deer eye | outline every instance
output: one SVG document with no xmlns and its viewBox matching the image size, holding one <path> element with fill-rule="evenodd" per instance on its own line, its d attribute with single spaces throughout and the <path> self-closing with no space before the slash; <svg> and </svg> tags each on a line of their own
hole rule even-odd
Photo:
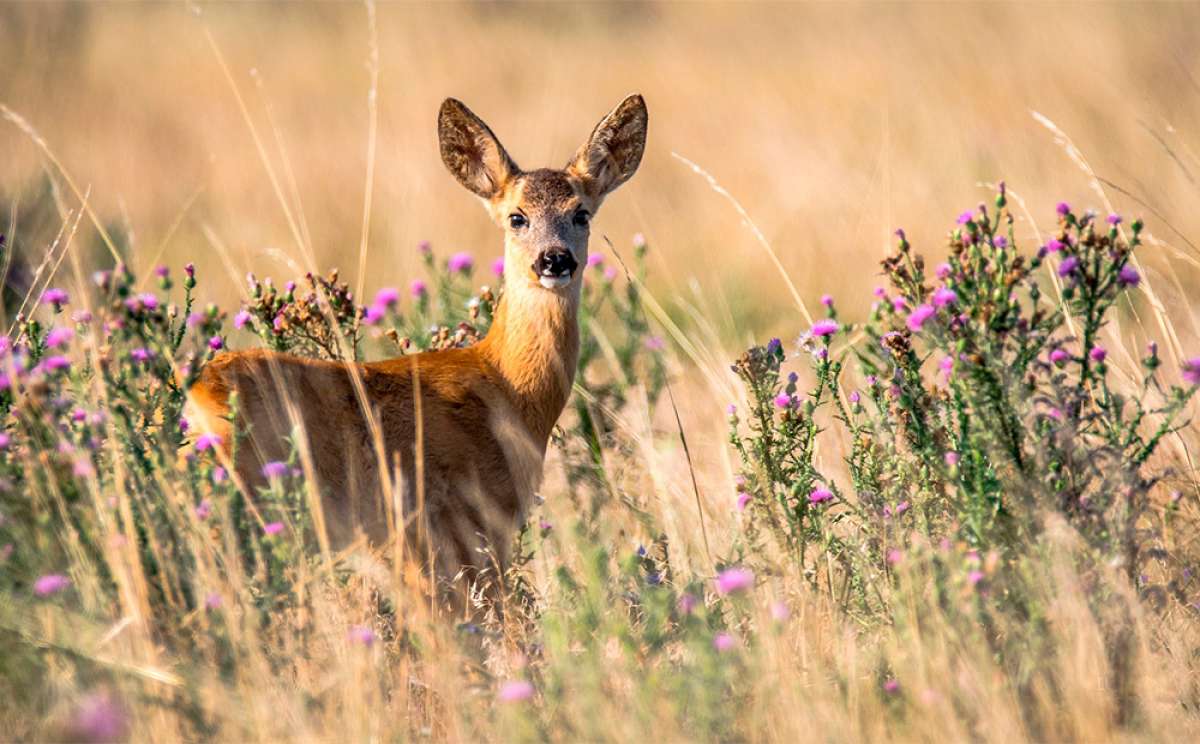
<svg viewBox="0 0 1200 744">
<path fill-rule="evenodd" d="M 590 220 L 590 213 L 586 210 L 580 209 L 575 212 L 573 216 L 573 223 L 577 226 L 583 227 L 588 225 Z"/>
<path fill-rule="evenodd" d="M 528 219 L 523 215 L 518 213 L 514 213 L 509 216 L 509 224 L 514 229 L 519 229 L 528 225 Z"/>
</svg>

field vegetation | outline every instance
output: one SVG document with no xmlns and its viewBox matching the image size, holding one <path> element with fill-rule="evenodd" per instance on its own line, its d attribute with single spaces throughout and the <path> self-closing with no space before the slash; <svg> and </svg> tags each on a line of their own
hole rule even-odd
<svg viewBox="0 0 1200 744">
<path fill-rule="evenodd" d="M 1200 733 L 1200 479 L 1197 474 L 1200 299 L 1200 60 L 1189 30 L 1200 25 L 1195 6 L 623 6 L 207 6 L 75 5 L 0 8 L 0 222 L 5 334 L 0 345 L 0 727 L 13 740 L 755 740 L 1194 740 Z M 182 415 L 185 388 L 211 357 L 255 345 L 314 357 L 371 359 L 472 343 L 486 332 L 504 283 L 499 234 L 438 163 L 433 112 L 453 94 L 488 119 L 521 165 L 561 164 L 605 107 L 636 88 L 650 106 L 650 144 L 639 174 L 606 204 L 593 229 L 576 388 L 552 441 L 543 488 L 521 532 L 499 596 L 463 619 L 437 610 L 418 560 L 386 550 L 330 550 L 302 447 L 269 468 L 270 487 L 245 494 Z"/>
</svg>

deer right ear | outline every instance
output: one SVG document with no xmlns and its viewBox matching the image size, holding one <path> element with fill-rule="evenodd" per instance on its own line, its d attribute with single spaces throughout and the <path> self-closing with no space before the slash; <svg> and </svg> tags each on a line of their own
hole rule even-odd
<svg viewBox="0 0 1200 744">
<path fill-rule="evenodd" d="M 440 107 L 438 125 L 441 156 L 446 166 L 463 186 L 484 199 L 489 199 L 501 193 L 506 183 L 520 171 L 489 127 L 462 103 L 454 98 L 447 98 Z"/>
</svg>

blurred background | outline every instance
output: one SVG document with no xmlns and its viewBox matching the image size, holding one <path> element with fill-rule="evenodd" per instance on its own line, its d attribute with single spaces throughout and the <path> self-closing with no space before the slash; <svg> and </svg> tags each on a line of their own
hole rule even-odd
<svg viewBox="0 0 1200 744">
<path fill-rule="evenodd" d="M 689 303 L 705 306 L 719 336 L 730 344 L 771 333 L 792 337 L 801 326 L 789 287 L 735 207 L 672 153 L 698 163 L 743 206 L 811 308 L 828 291 L 851 318 L 863 316 L 893 229 L 904 227 L 915 247 L 934 258 L 956 214 L 991 196 L 986 185 L 1004 178 L 1033 218 L 1016 227 L 1028 250 L 1053 223 L 1055 202 L 1144 216 L 1161 249 L 1143 253 L 1150 284 L 1189 334 L 1196 331 L 1200 253 L 1200 4 L 948 5 L 653 4 L 516 5 L 489 3 L 379 5 L 373 23 L 364 4 L 55 4 L 0 5 L 0 100 L 28 126 L 0 120 L 0 229 L 36 263 L 63 225 L 61 210 L 79 207 L 61 172 L 69 175 L 140 274 L 161 262 L 198 264 L 204 300 L 233 301 L 248 270 L 282 280 L 302 269 L 338 267 L 356 283 L 369 160 L 375 165 L 363 288 L 405 284 L 421 271 L 416 242 L 430 239 L 440 254 L 467 249 L 485 266 L 501 251 L 501 234 L 440 163 L 434 125 L 443 97 L 458 96 L 490 124 L 522 167 L 562 166 L 602 115 L 628 92 L 642 91 L 652 114 L 648 150 L 638 176 L 610 198 L 594 225 L 592 250 L 627 249 L 632 233 L 643 232 L 651 244 L 651 285 L 682 318 Z M 91 262 L 112 263 L 85 219 L 73 240 Z M 1050 119 L 1078 150 L 1074 160 L 1061 140 L 1031 113 Z M 371 139 L 373 72 L 377 73 L 375 139 Z"/>
</svg>

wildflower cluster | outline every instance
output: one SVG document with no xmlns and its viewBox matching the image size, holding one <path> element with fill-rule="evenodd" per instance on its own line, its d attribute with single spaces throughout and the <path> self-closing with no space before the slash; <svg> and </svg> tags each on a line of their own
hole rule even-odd
<svg viewBox="0 0 1200 744">
<path fill-rule="evenodd" d="M 1055 234 L 1032 257 L 1018 251 L 1003 183 L 993 204 L 963 213 L 949 236 L 949 258 L 931 270 L 899 230 L 895 251 L 881 263 L 888 287 L 879 289 L 859 343 L 848 343 L 835 361 L 827 339 L 851 335 L 837 321 L 832 299 L 823 300 L 828 314 L 799 339 L 798 356 L 813 358 L 815 384 L 807 394 L 798 393 L 798 373 L 782 374 L 787 355 L 779 341 L 751 349 L 733 366 L 748 391 L 749 408 L 743 415 L 731 407 L 732 442 L 743 464 L 735 506 L 745 511 L 739 555 L 768 565 L 764 542 L 770 537 L 815 585 L 832 587 L 844 610 L 867 617 L 890 612 L 877 585 L 910 558 L 906 545 L 967 545 L 974 555 L 987 554 L 989 572 L 1013 570 L 1038 540 L 1050 514 L 1067 521 L 1085 541 L 1090 566 L 1118 566 L 1133 584 L 1190 602 L 1180 560 L 1167 552 L 1164 528 L 1170 512 L 1154 506 L 1156 486 L 1171 473 L 1147 465 L 1166 437 L 1183 425 L 1180 418 L 1197 389 L 1199 360 L 1186 361 L 1179 384 L 1164 378 L 1156 344 L 1117 381 L 1109 351 L 1100 343 L 1109 318 L 1142 280 L 1133 263 L 1143 224 L 1135 220 L 1126 232 L 1115 214 L 1102 221 L 1060 203 Z M 850 441 L 842 478 L 827 477 L 816 468 L 816 441 L 826 421 L 838 422 Z M 965 562 L 947 574 L 943 552 L 925 551 L 925 562 L 940 565 L 938 585 L 955 574 L 972 586 L 982 586 L 981 564 Z M 1010 608 L 1028 612 L 1019 582 L 1005 583 Z M 842 365 L 847 358 L 857 362 L 859 384 L 846 392 Z"/>
</svg>

